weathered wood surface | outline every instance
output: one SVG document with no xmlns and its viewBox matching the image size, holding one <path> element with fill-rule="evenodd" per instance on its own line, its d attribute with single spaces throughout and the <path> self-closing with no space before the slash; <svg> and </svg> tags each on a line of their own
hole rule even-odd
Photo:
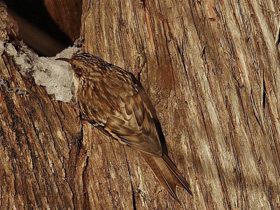
<svg viewBox="0 0 280 210">
<path fill-rule="evenodd" d="M 69 37 L 73 42 L 77 39 L 79 38 L 79 34 L 81 22 L 80 23 L 82 4 L 82 0 L 70 0 L 72 1 L 64 0 L 59 0 L 61 1 L 53 0 L 44 0 L 44 3 L 49 13 L 54 20 L 57 24 Z"/>
<path fill-rule="evenodd" d="M 135 152 L 113 141 L 86 123 L 80 123 L 79 112 L 76 106 L 52 100 L 42 87 L 36 86 L 29 77 L 23 77 L 20 73 L 20 67 L 15 66 L 13 59 L 4 53 L 0 60 L 0 78 L 7 80 L 10 87 L 3 81 L 0 90 L 0 177 L 1 183 L 0 198 L 0 208 L 35 209 L 55 208 L 80 209 L 253 209 L 280 209 L 279 155 L 280 143 L 279 109 L 280 91 L 279 50 L 275 43 L 279 22 L 279 2 L 262 0 L 236 1 L 225 0 L 189 1 L 171 0 L 163 1 L 96 1 L 84 0 L 81 36 L 85 39 L 84 50 L 99 56 L 108 61 L 134 72 L 142 70 L 141 81 L 155 106 L 162 125 L 171 157 L 190 183 L 193 191 L 193 198 L 181 189 L 177 189 L 178 197 L 182 202 L 182 206 L 176 203 L 158 183 L 151 170 Z M 29 91 L 28 95 L 20 95 L 13 92 L 17 87 Z"/>
<path fill-rule="evenodd" d="M 218 1 L 186 1 L 171 0 L 167 1 L 105 1 L 84 1 L 82 25 L 82 35 L 85 39 L 85 50 L 132 71 L 142 68 L 141 79 L 157 110 L 164 131 L 171 156 L 191 184 L 194 195 L 192 198 L 184 190 L 178 189 L 179 197 L 185 208 L 194 209 L 261 209 L 280 208 L 279 154 L 280 144 L 279 120 L 280 78 L 278 49 L 274 43 L 278 28 L 279 20 L 277 13 L 279 6 L 275 1 L 232 1 L 228 0 Z M 179 207 L 158 184 L 151 172 L 133 152 L 126 148 L 130 168 L 131 180 L 126 178 L 116 186 L 114 179 L 106 181 L 108 189 L 118 190 L 121 185 L 127 186 L 132 183 L 137 209 L 162 209 Z M 117 195 L 111 194 L 114 206 L 120 206 L 130 198 L 124 199 L 119 191 Z M 118 147 L 114 147 L 114 153 L 118 154 L 115 159 L 106 158 L 112 165 L 119 164 L 119 159 L 125 159 Z M 105 169 L 100 166 L 100 170 L 93 165 L 97 156 L 89 158 L 89 165 L 92 161 L 96 178 Z M 102 149 L 102 154 L 112 153 L 111 145 Z M 99 203 L 103 205 L 111 201 L 99 199 Z M 108 170 L 109 177 L 116 172 Z"/>
</svg>

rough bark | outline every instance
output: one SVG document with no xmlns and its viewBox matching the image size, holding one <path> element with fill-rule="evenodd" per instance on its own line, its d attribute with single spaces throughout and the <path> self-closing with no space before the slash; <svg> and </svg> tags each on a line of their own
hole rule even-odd
<svg viewBox="0 0 280 210">
<path fill-rule="evenodd" d="M 175 202 L 160 185 L 150 169 L 136 152 L 124 147 L 93 128 L 87 123 L 81 123 L 77 106 L 53 100 L 42 87 L 35 85 L 30 77 L 21 75 L 20 68 L 13 63 L 13 59 L 4 53 L 0 60 L 0 76 L 3 80 L 0 91 L 0 178 L 1 182 L 0 203 L 1 208 L 27 208 L 126 209 L 280 209 L 279 197 L 280 187 L 279 175 L 280 165 L 280 119 L 279 113 L 280 87 L 279 54 L 275 41 L 279 23 L 277 14 L 279 2 L 261 0 L 235 1 L 225 0 L 189 1 L 185 0 L 151 1 L 96 1 L 84 0 L 83 5 L 81 36 L 85 39 L 84 50 L 133 72 L 141 71 L 141 80 L 155 107 L 162 125 L 171 157 L 190 183 L 193 191 L 193 197 L 181 189 L 177 189 L 178 197 L 182 202 L 182 206 Z M 17 88 L 27 90 L 29 94 L 20 95 L 15 93 Z"/>
</svg>

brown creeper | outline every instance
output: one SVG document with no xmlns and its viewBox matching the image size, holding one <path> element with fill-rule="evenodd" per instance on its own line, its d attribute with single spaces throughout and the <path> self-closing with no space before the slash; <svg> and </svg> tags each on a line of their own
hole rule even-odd
<svg viewBox="0 0 280 210">
<path fill-rule="evenodd" d="M 110 64 L 99 58 L 90 54 L 81 53 L 75 55 L 70 59 L 62 58 L 56 59 L 70 63 L 79 82 L 77 93 L 77 100 L 82 114 L 82 118 L 96 125 L 108 135 L 122 143 L 140 152 L 161 183 L 176 200 L 179 201 L 175 191 L 177 185 L 184 188 L 191 194 L 189 183 L 183 177 L 175 165 L 168 156 L 164 137 L 162 133 L 161 127 L 154 108 L 150 100 L 144 90 L 140 82 L 131 73 L 111 64 Z"/>
</svg>

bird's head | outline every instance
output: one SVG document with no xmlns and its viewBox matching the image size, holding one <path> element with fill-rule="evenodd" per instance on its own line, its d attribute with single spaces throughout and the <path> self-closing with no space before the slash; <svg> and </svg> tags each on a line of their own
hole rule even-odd
<svg viewBox="0 0 280 210">
<path fill-rule="evenodd" d="M 83 73 L 83 69 L 81 64 L 82 63 L 77 60 L 72 58 L 71 59 L 67 58 L 58 58 L 55 60 L 59 60 L 64 61 L 69 63 L 74 71 L 74 72 L 77 77 L 81 77 Z"/>
<path fill-rule="evenodd" d="M 99 72 L 99 75 L 101 72 L 105 72 L 111 68 L 112 64 L 110 64 L 106 62 L 100 58 L 96 56 L 86 53 L 79 53 L 74 55 L 73 56 L 73 57 L 69 59 L 70 58 L 58 58 L 55 60 L 60 60 L 68 62 L 71 66 L 74 71 L 76 76 L 80 78 L 81 77 L 83 76 L 86 77 L 89 75 L 93 75 L 95 71 L 96 72 Z"/>
<path fill-rule="evenodd" d="M 55 60 L 59 60 L 64 61 L 69 63 L 74 71 L 74 72 L 77 77 L 81 77 L 84 73 L 85 74 L 88 69 L 87 67 L 88 59 L 89 59 L 88 56 L 84 56 L 88 54 L 82 53 L 84 54 L 77 54 L 75 55 L 71 58 L 58 58 Z"/>
</svg>

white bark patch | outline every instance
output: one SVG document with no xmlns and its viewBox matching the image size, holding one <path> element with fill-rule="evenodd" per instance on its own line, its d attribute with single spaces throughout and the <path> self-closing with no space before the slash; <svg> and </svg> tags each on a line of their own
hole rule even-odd
<svg viewBox="0 0 280 210">
<path fill-rule="evenodd" d="M 29 49 L 22 43 L 22 48 L 18 52 L 15 48 L 11 43 L 7 43 L 0 41 L 0 53 L 6 52 L 9 55 L 14 57 L 14 60 L 17 65 L 21 66 L 21 74 L 24 75 L 27 73 L 31 74 L 34 78 L 37 85 L 41 85 L 45 87 L 48 94 L 53 94 L 56 100 L 66 102 L 70 102 L 75 100 L 75 92 L 73 72 L 70 65 L 66 62 L 54 60 L 57 58 L 69 58 L 80 49 L 76 47 L 70 47 L 64 50 L 60 53 L 53 57 L 40 57 L 35 53 Z"/>
</svg>

